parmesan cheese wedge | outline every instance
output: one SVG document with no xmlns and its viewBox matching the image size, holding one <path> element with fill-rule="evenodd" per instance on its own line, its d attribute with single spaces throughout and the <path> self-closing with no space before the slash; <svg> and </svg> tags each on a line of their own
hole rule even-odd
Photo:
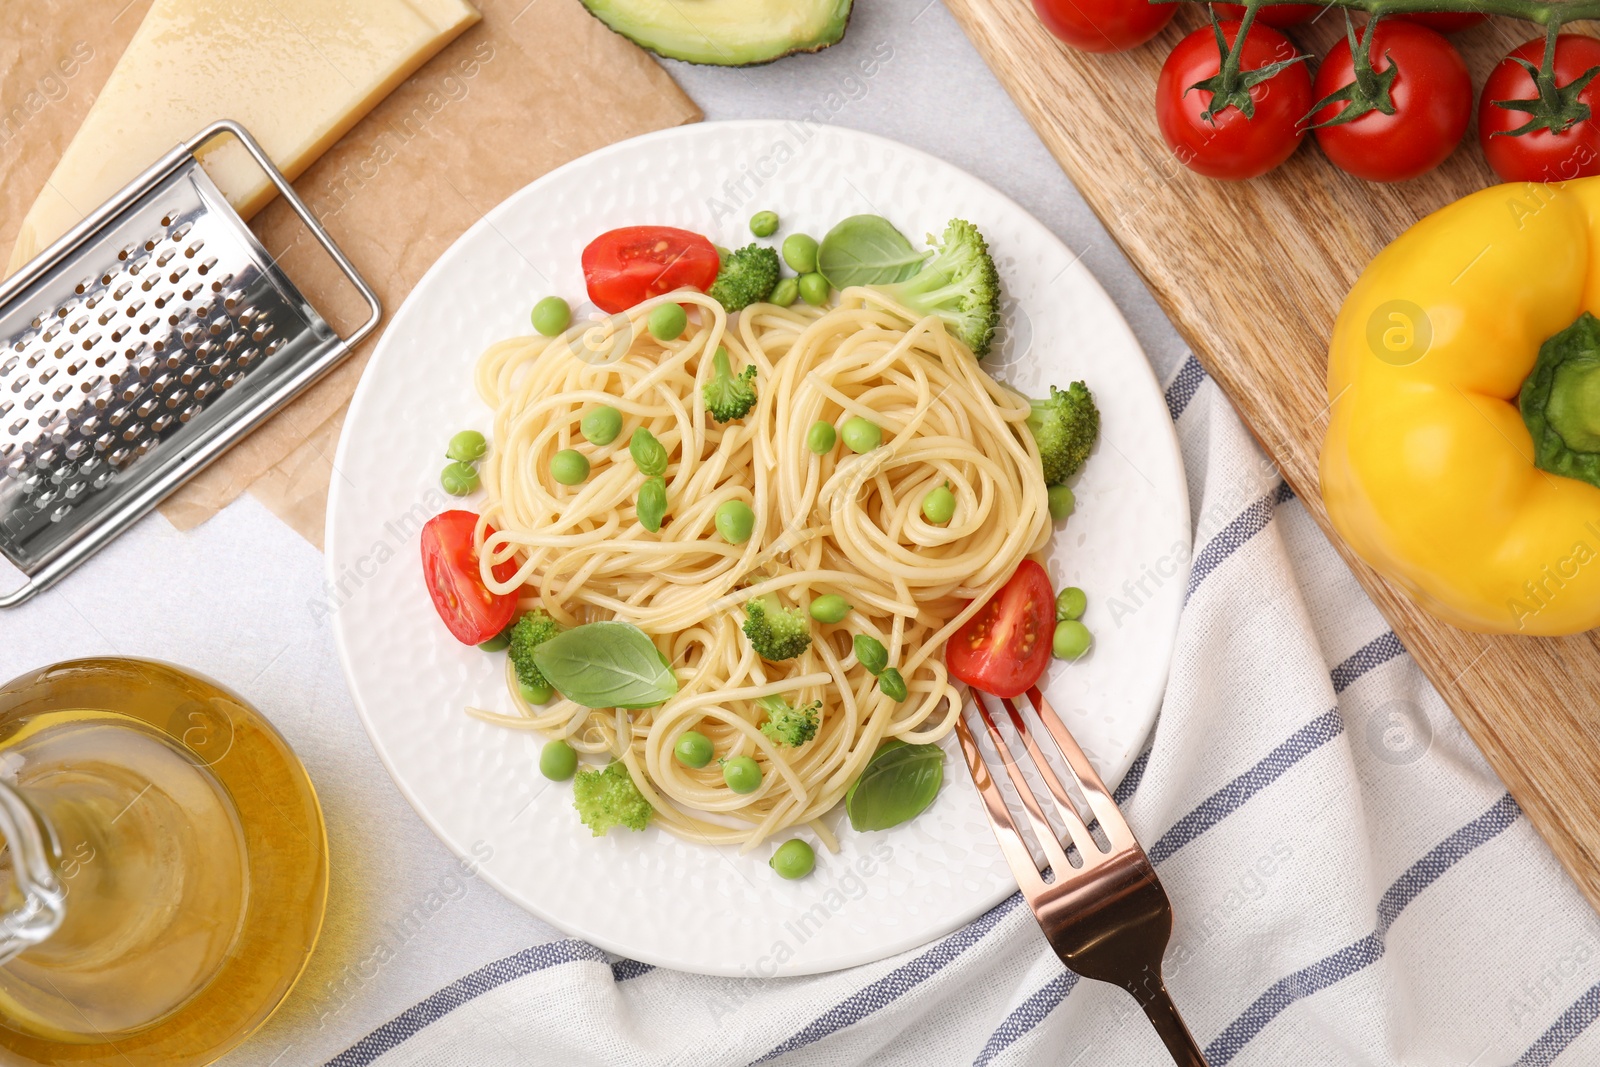
<svg viewBox="0 0 1600 1067">
<path fill-rule="evenodd" d="M 288 178 L 293 179 L 395 87 L 481 16 L 464 0 L 155 0 L 39 197 L 25 217 L 5 274 L 13 273 L 172 148 L 215 120 L 229 118 L 244 124 Z M 236 138 L 227 135 L 212 142 L 201 155 L 203 166 L 230 202 L 246 219 L 270 200 L 275 190 Z"/>
</svg>

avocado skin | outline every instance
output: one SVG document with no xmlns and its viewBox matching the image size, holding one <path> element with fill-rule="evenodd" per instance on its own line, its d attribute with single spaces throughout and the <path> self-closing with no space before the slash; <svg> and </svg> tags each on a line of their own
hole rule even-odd
<svg viewBox="0 0 1600 1067">
<path fill-rule="evenodd" d="M 822 32 L 798 40 L 787 40 L 776 36 L 753 47 L 723 49 L 727 59 L 712 58 L 677 47 L 657 29 L 633 26 L 630 8 L 656 6 L 648 0 L 641 4 L 633 0 L 581 0 L 585 8 L 608 28 L 660 57 L 700 65 L 743 67 L 763 65 L 793 54 L 818 52 L 844 39 L 853 10 L 853 0 L 801 0 L 821 11 L 832 9 L 833 13 Z M 707 33 L 698 40 L 709 39 L 716 44 L 716 33 L 703 21 L 696 27 Z"/>
</svg>

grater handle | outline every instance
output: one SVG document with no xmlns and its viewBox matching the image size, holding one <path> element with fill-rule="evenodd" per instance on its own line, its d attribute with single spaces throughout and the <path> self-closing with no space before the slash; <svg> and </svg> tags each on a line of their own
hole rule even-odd
<svg viewBox="0 0 1600 1067">
<path fill-rule="evenodd" d="M 238 122 L 225 119 L 211 124 L 183 145 L 188 154 L 197 156 L 200 148 L 223 134 L 230 134 L 237 138 L 312 234 L 337 265 L 350 283 L 362 294 L 370 310 L 370 317 L 347 337 L 343 338 L 346 348 L 352 349 L 374 330 L 381 318 L 382 308 L 378 297 L 309 209 L 251 134 Z"/>
</svg>

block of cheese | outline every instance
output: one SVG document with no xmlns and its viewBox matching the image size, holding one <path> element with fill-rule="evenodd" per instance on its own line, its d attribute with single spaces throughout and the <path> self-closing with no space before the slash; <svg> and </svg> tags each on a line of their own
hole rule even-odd
<svg viewBox="0 0 1600 1067">
<path fill-rule="evenodd" d="M 293 179 L 418 67 L 481 16 L 464 0 L 155 0 L 24 222 L 5 273 L 12 274 L 170 149 L 215 120 L 229 117 L 245 125 L 284 173 Z M 215 140 L 201 158 L 205 170 L 246 219 L 273 197 L 273 187 L 234 137 Z"/>
</svg>

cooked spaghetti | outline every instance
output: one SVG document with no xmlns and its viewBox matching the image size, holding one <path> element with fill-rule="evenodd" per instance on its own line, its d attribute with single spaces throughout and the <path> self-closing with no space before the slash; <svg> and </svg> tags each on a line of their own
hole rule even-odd
<svg viewBox="0 0 1600 1067">
<path fill-rule="evenodd" d="M 605 322 L 579 324 L 559 338 L 519 337 L 491 346 L 476 368 L 476 388 L 494 412 L 493 449 L 481 466 L 488 499 L 478 527 L 480 571 L 491 591 L 520 591 L 522 609 L 543 608 L 565 626 L 613 618 L 634 623 L 650 636 L 680 679 L 679 692 L 660 707 L 641 711 L 593 710 L 564 699 L 536 708 L 525 703 L 507 664 L 516 716 L 473 710 L 488 721 L 565 738 L 577 751 L 621 757 L 663 826 L 690 839 L 749 846 L 802 822 L 833 843 L 818 817 L 839 803 L 883 739 L 930 743 L 952 730 L 961 702 L 941 660 L 944 642 L 1050 535 L 1038 450 L 1025 425 L 1030 402 L 995 383 L 936 317 L 921 320 L 872 289 L 846 289 L 832 310 L 756 304 L 731 321 L 716 300 L 688 290 L 646 302 Z M 797 658 L 775 663 L 760 659 L 741 630 L 747 601 L 766 594 L 802 611 L 814 597 L 838 593 L 854 608 L 839 625 L 812 624 L 812 645 Z M 627 451 L 630 434 L 643 425 L 668 449 L 668 519 L 655 534 L 639 523 L 634 502 L 643 478 Z M 727 346 L 733 367 L 757 366 L 758 404 L 744 419 L 719 425 L 705 410 L 702 395 L 718 345 Z M 763 767 L 760 788 L 743 796 L 729 789 L 716 762 L 694 770 L 673 758 L 675 740 L 690 728 L 705 734 L 722 757 L 751 756 Z M 759 728 L 766 714 L 754 700 L 774 693 L 797 706 L 821 700 L 820 727 L 812 740 L 796 748 L 775 744 Z M 840 446 L 819 457 L 806 448 L 806 432 L 817 419 L 839 426 L 852 416 L 868 417 L 883 429 L 883 445 L 859 456 Z M 851 651 L 856 632 L 878 638 L 905 679 L 909 695 L 899 703 L 884 695 Z M 682 337 L 660 343 L 644 328 L 649 309 L 669 298 L 695 311 Z M 717 535 L 712 516 L 729 499 L 746 502 L 756 516 L 749 540 L 733 545 Z M 624 428 L 610 444 L 596 447 L 578 432 L 584 412 L 605 403 L 622 412 Z M 548 472 L 552 455 L 570 447 L 586 454 L 592 473 L 579 487 L 559 485 Z M 926 522 L 919 504 L 938 485 L 949 485 L 958 504 L 947 525 Z M 516 575 L 498 582 L 490 569 L 512 558 Z"/>
</svg>

